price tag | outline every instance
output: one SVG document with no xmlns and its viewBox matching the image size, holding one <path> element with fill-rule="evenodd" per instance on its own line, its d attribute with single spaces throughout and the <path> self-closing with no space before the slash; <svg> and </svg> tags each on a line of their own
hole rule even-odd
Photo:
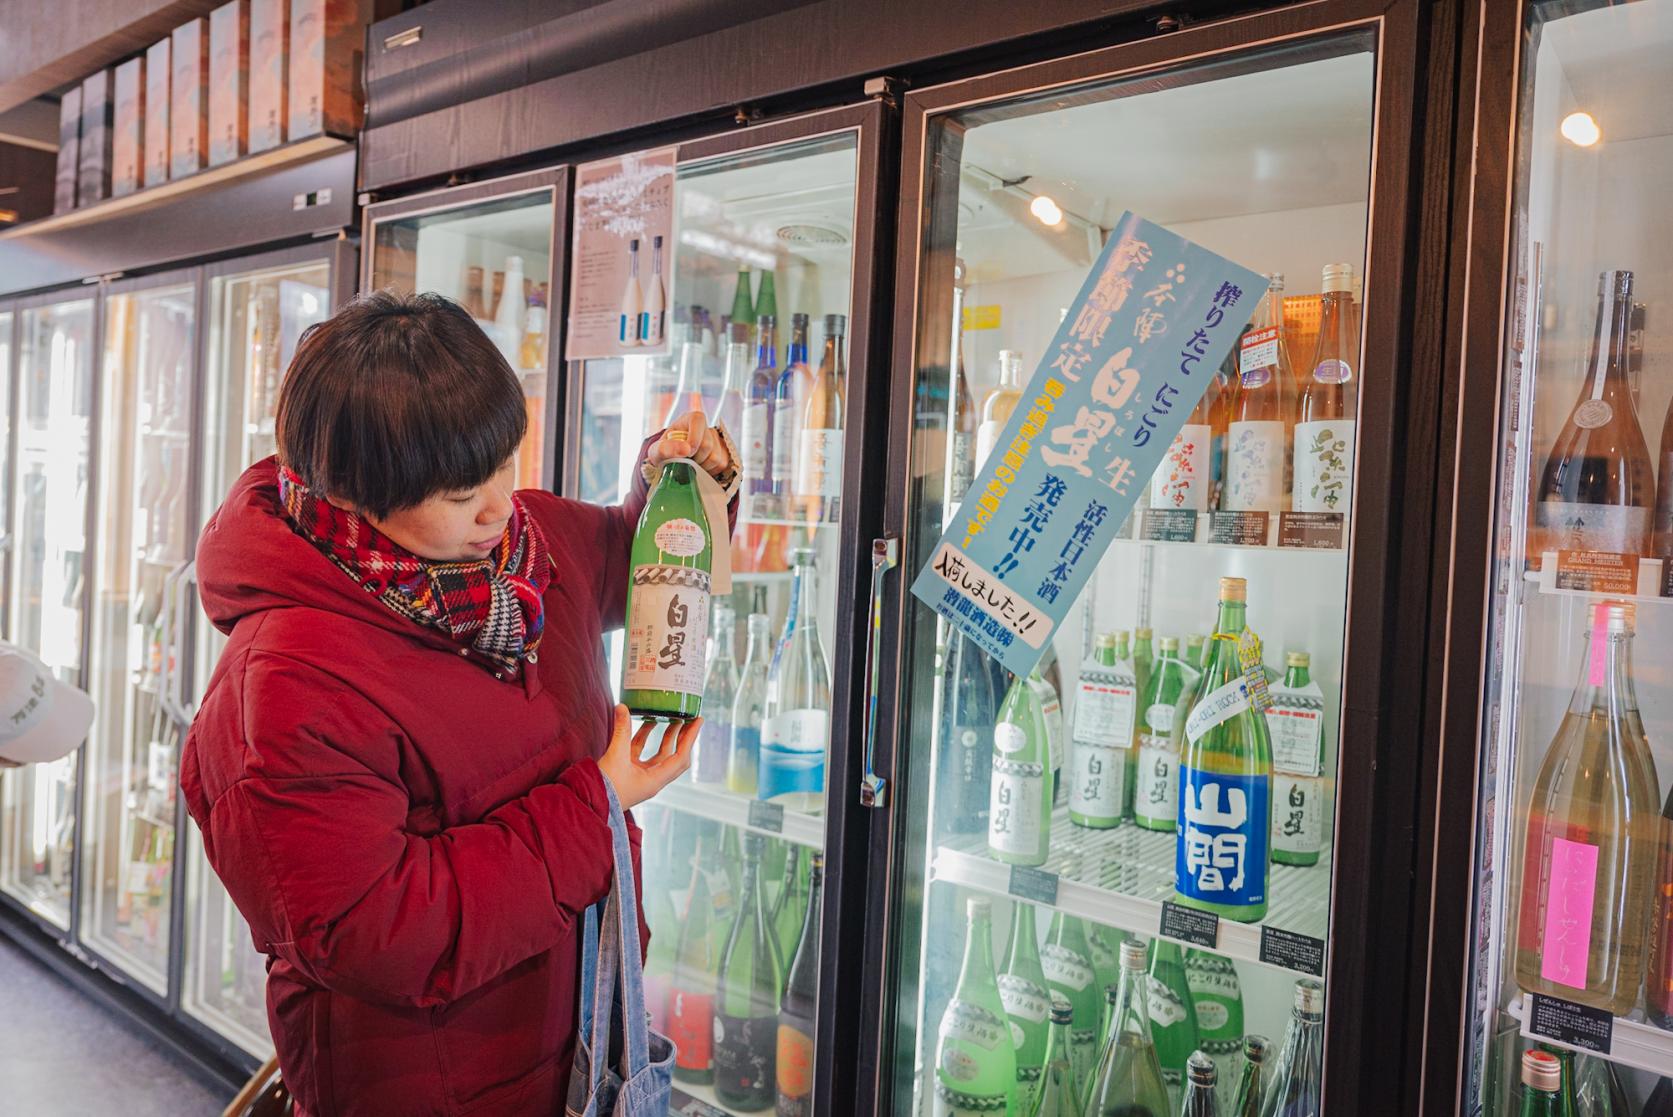
<svg viewBox="0 0 1673 1117">
<path fill-rule="evenodd" d="M 1528 1031 L 1534 1035 L 1567 1045 L 1607 1055 L 1611 1049 L 1614 1017 L 1608 1011 L 1540 994 L 1534 994 L 1529 998 Z"/>
<path fill-rule="evenodd" d="M 1607 552 L 1558 550 L 1555 580 L 1555 588 L 1615 594 L 1635 594 L 1637 588 L 1639 555 Z"/>
<path fill-rule="evenodd" d="M 1141 522 L 1141 539 L 1149 541 L 1180 542 L 1193 542 L 1196 536 L 1198 513 L 1188 509 L 1144 509 Z"/>
<path fill-rule="evenodd" d="M 675 1086 L 672 1091 L 671 1105 L 675 1107 L 671 1111 L 682 1117 L 731 1117 L 727 1112 L 683 1092 L 679 1087 Z"/>
<path fill-rule="evenodd" d="M 1673 597 L 1673 558 L 1663 558 L 1662 575 L 1659 594 L 1663 597 Z"/>
<path fill-rule="evenodd" d="M 1263 511 L 1215 511 L 1210 514 L 1210 542 L 1225 545 L 1265 546 L 1267 539 L 1270 513 Z"/>
<path fill-rule="evenodd" d="M 1281 512 L 1279 519 L 1278 546 L 1286 548 L 1340 550 L 1344 544 L 1344 514 L 1337 512 Z"/>
<path fill-rule="evenodd" d="M 748 809 L 748 826 L 753 829 L 777 834 L 782 833 L 783 827 L 784 808 L 782 804 L 751 799 Z"/>
<path fill-rule="evenodd" d="M 1258 959 L 1262 962 L 1286 968 L 1322 978 L 1325 945 L 1322 939 L 1290 931 L 1262 925 Z"/>
<path fill-rule="evenodd" d="M 1217 949 L 1219 915 L 1215 913 L 1188 907 L 1169 901 L 1163 901 L 1159 932 L 1163 936 L 1212 949 Z"/>
<path fill-rule="evenodd" d="M 1010 869 L 1008 888 L 1009 894 L 1023 900 L 1046 905 L 1055 905 L 1057 901 L 1059 877 L 1055 873 L 1031 867 L 1013 865 Z"/>
</svg>

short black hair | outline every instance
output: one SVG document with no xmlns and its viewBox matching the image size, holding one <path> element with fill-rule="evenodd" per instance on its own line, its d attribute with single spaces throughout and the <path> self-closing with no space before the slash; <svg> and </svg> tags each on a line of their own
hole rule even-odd
<svg viewBox="0 0 1673 1117">
<path fill-rule="evenodd" d="M 435 293 L 406 294 L 379 290 L 362 296 L 303 333 L 279 395 L 275 426 L 279 457 L 311 490 L 381 517 L 418 504 L 437 492 L 474 488 L 491 478 L 517 450 L 528 424 L 522 386 L 506 359 L 473 318 L 456 302 Z"/>
</svg>

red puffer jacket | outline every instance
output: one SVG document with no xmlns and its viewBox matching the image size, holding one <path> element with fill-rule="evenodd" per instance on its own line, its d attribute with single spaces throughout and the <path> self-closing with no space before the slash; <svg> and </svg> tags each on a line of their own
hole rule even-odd
<svg viewBox="0 0 1673 1117">
<path fill-rule="evenodd" d="M 522 494 L 551 548 L 553 577 L 545 598 L 546 633 L 532 668 L 502 680 L 442 635 L 397 615 L 361 589 L 288 525 L 278 501 L 275 461 L 269 458 L 245 472 L 200 539 L 197 570 L 207 615 L 230 637 L 183 750 L 182 788 L 209 857 L 268 960 L 267 1012 L 284 1077 L 307 1117 L 487 1116 L 561 1113 L 575 1039 L 580 913 L 606 893 L 613 860 L 603 779 L 595 762 L 611 735 L 612 701 L 602 642 L 605 631 L 622 626 L 631 536 L 647 492 L 641 479 L 622 507 L 605 509 L 530 490 Z"/>
</svg>

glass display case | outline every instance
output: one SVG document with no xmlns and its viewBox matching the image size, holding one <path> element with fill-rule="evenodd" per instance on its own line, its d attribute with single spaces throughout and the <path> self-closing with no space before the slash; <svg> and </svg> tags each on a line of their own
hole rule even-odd
<svg viewBox="0 0 1673 1117">
<path fill-rule="evenodd" d="M 700 739 L 690 774 L 636 812 L 644 829 L 644 905 L 652 933 L 646 975 L 653 1020 L 679 1044 L 673 1105 L 680 1112 L 752 1112 L 809 1113 L 812 1098 L 842 1096 L 813 1090 L 818 1066 L 828 1058 L 822 986 L 836 968 L 818 961 L 835 930 L 836 865 L 825 864 L 835 774 L 846 770 L 844 725 L 853 636 L 844 586 L 858 568 L 842 532 L 853 477 L 855 384 L 863 374 L 863 345 L 848 328 L 862 297 L 869 191 L 862 194 L 862 115 L 851 111 L 801 120 L 784 143 L 747 135 L 681 146 L 674 178 L 676 243 L 667 254 L 670 353 L 571 363 L 576 399 L 567 491 L 591 502 L 616 503 L 630 490 L 642 444 L 675 417 L 699 409 L 728 428 L 744 461 L 736 524 L 730 540 L 732 593 L 712 600 Z M 767 951 L 752 950 L 750 929 L 760 916 L 771 930 Z M 612 680 L 621 679 L 621 633 L 608 638 Z"/>
<path fill-rule="evenodd" d="M 104 300 L 97 536 L 88 686 L 97 710 L 85 761 L 80 937 L 89 947 L 160 997 L 168 993 L 179 752 L 181 741 L 179 674 L 184 665 L 177 633 L 184 617 L 178 584 L 195 544 L 189 508 L 197 303 L 195 276 L 173 277 L 135 289 L 118 285 Z"/>
<path fill-rule="evenodd" d="M 1371 766 L 1370 742 L 1345 740 L 1355 527 L 1384 513 L 1355 470 L 1356 413 L 1388 406 L 1392 359 L 1360 353 L 1362 278 L 1368 260 L 1380 58 L 1378 34 L 1362 26 L 1201 56 L 1186 64 L 1134 63 L 1134 77 L 1076 60 L 907 96 L 907 173 L 922 193 L 903 202 L 901 227 L 922 235 L 900 296 L 916 309 L 896 350 L 912 378 L 896 385 L 897 429 L 906 429 L 901 653 L 893 761 L 901 879 L 895 884 L 892 1064 L 884 1061 L 894 1114 L 1025 1113 L 1041 1080 L 1053 1002 L 1070 1009 L 1068 1075 L 1096 1114 L 1179 1113 L 1188 1057 L 1199 1047 L 1214 1059 L 1221 1111 L 1228 1111 L 1245 1065 L 1245 1036 L 1268 1037 L 1267 1077 L 1284 1113 L 1318 1114 L 1332 998 L 1335 855 L 1342 835 L 1365 824 L 1340 810 L 1342 785 Z M 1014 409 L 1042 407 L 1025 388 L 1125 209 L 1268 276 L 1237 310 L 1252 319 L 1028 678 L 1012 676 L 906 591 L 943 532 L 977 496 L 969 489 Z M 1212 807 L 1191 792 L 1220 725 L 1204 713 L 1222 669 L 1239 650 L 1264 667 L 1271 703 L 1238 715 L 1258 798 L 1199 859 L 1194 831 Z M 1133 343 L 1182 327 L 1166 320 L 1170 276 L 1141 272 L 1125 298 L 1147 300 Z M 1213 880 L 1249 900 L 1205 918 L 1185 906 Z"/>
<path fill-rule="evenodd" d="M 78 295 L 25 305 L 18 311 L 17 462 L 12 479 L 14 524 L 9 587 L 8 632 L 10 640 L 36 652 L 63 682 L 83 686 L 83 626 L 94 363 L 95 299 Z M 76 844 L 76 791 L 81 752 L 0 775 L 0 828 L 0 889 L 61 931 L 70 927 L 72 878 Z"/>
<path fill-rule="evenodd" d="M 555 479 L 555 425 L 559 403 L 552 374 L 556 359 L 552 351 L 553 323 L 562 319 L 562 277 L 553 270 L 561 264 L 564 239 L 559 213 L 567 192 L 563 169 L 504 178 L 373 205 L 366 208 L 364 241 L 367 245 L 362 289 L 435 292 L 458 302 L 476 319 L 522 381 L 529 421 L 528 432 L 518 455 L 518 487 L 551 488 Z"/>
<path fill-rule="evenodd" d="M 1497 405 L 1497 476 L 1481 696 L 1473 903 L 1461 1110 L 1490 1116 L 1524 1111 L 1524 1055 L 1541 1047 L 1563 1061 L 1561 1111 L 1611 1115 L 1673 1113 L 1673 1041 L 1673 797 L 1673 677 L 1673 348 L 1673 221 L 1664 200 L 1673 182 L 1673 8 L 1668 0 L 1621 3 L 1530 3 L 1521 7 L 1518 80 Z"/>
</svg>

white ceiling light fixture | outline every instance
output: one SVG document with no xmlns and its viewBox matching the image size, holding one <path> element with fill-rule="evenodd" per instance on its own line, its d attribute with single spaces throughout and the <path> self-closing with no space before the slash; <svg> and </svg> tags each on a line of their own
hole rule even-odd
<svg viewBox="0 0 1673 1117">
<path fill-rule="evenodd" d="M 1578 146 L 1589 147 L 1597 143 L 1601 137 L 1601 130 L 1593 117 L 1585 111 L 1577 111 L 1567 115 L 1560 124 L 1560 132 L 1567 139 Z"/>
<path fill-rule="evenodd" d="M 1046 195 L 1036 195 L 1029 204 L 1030 212 L 1040 221 L 1047 226 L 1056 227 L 1062 225 L 1064 218 L 1064 214 L 1061 208 L 1053 199 Z"/>
</svg>

